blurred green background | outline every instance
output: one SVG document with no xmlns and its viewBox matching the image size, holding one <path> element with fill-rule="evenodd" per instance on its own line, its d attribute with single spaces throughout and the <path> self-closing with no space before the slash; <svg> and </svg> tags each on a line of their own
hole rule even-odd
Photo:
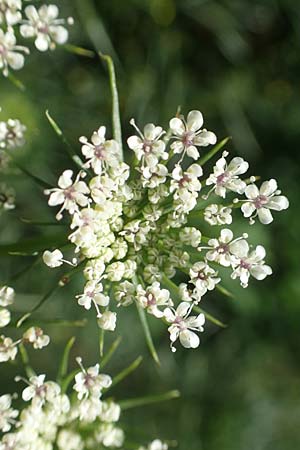
<svg viewBox="0 0 300 450">
<path fill-rule="evenodd" d="M 263 282 L 252 280 L 247 291 L 228 279 L 224 284 L 236 294 L 232 300 L 213 293 L 203 299 L 203 306 L 229 325 L 226 329 L 220 329 L 208 323 L 199 350 L 189 351 L 179 348 L 175 355 L 170 352 L 167 331 L 155 320 L 150 320 L 162 365 L 158 369 L 149 356 L 134 308 L 121 311 L 118 332 L 123 338 L 122 344 L 107 370 L 114 374 L 140 354 L 145 355 L 142 367 L 112 392 L 119 399 L 179 388 L 183 396 L 180 400 L 130 411 L 123 417 L 131 440 L 144 442 L 155 436 L 177 440 L 181 450 L 294 450 L 300 447 L 300 306 L 299 239 L 300 213 L 296 206 L 300 193 L 299 149 L 300 127 L 300 11 L 299 0 L 230 0 L 226 1 L 196 0 L 73 0 L 57 2 L 64 16 L 73 16 L 76 20 L 70 34 L 70 43 L 87 48 L 101 49 L 114 57 L 118 77 L 124 137 L 130 134 L 129 120 L 133 116 L 140 125 L 150 120 L 165 127 L 180 104 L 184 113 L 197 108 L 203 112 L 207 128 L 216 132 L 219 138 L 229 135 L 233 137 L 229 150 L 249 160 L 252 174 L 261 175 L 263 179 L 276 178 L 291 204 L 289 211 L 276 214 L 273 225 L 249 227 L 244 221 L 235 225 L 235 229 L 249 231 L 253 242 L 264 244 L 268 251 L 268 261 L 274 269 L 274 275 Z M 28 126 L 27 146 L 14 154 L 25 167 L 54 185 L 62 170 L 72 166 L 62 145 L 44 117 L 48 108 L 74 147 L 79 150 L 78 138 L 105 124 L 110 128 L 110 92 L 105 68 L 98 60 L 76 56 L 62 49 L 45 55 L 33 50 L 18 78 L 27 86 L 24 93 L 4 78 L 0 79 L 1 120 L 11 117 L 18 118 Z M 84 329 L 44 327 L 53 338 L 48 350 L 30 353 L 33 364 L 39 372 L 55 376 L 57 355 L 71 335 L 78 335 L 72 358 L 80 354 L 87 364 L 94 364 L 98 357 L 98 341 L 93 312 L 88 313 L 76 305 L 74 295 L 81 292 L 83 280 L 78 277 L 52 297 L 37 314 L 38 318 L 89 318 L 89 326 Z M 2 177 L 15 187 L 17 194 L 17 209 L 0 217 L 1 243 L 14 242 L 40 235 L 54 235 L 62 230 L 58 226 L 40 227 L 22 223 L 19 217 L 53 222 L 54 210 L 49 209 L 42 191 L 29 179 L 13 169 Z M 15 311 L 28 311 L 64 272 L 52 271 L 40 264 L 13 283 L 18 293 Z M 28 265 L 33 258 L 1 256 L 1 283 Z M 1 391 L 15 390 L 11 378 L 16 372 L 16 366 L 2 365 L 0 375 Z M 106 336 L 106 348 L 116 335 Z"/>
</svg>

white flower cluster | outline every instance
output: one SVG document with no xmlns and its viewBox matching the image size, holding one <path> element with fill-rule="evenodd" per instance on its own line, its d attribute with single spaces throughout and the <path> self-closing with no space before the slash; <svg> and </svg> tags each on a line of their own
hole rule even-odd
<svg viewBox="0 0 300 450">
<path fill-rule="evenodd" d="M 26 128 L 19 120 L 15 119 L 10 119 L 6 121 L 0 121 L 0 171 L 4 171 L 8 166 L 10 157 L 9 153 L 15 149 L 24 145 L 25 141 L 25 134 Z M 15 207 L 15 193 L 14 189 L 1 182 L 0 185 L 0 215 L 2 211 L 14 209 Z"/>
<path fill-rule="evenodd" d="M 260 245 L 254 248 L 248 242 L 246 233 L 233 239 L 233 232 L 227 228 L 217 231 L 217 236 L 204 236 L 203 231 L 208 224 L 213 227 L 232 224 L 232 212 L 241 206 L 242 214 L 253 222 L 256 216 L 264 225 L 273 221 L 271 210 L 282 210 L 288 208 L 288 200 L 278 192 L 276 181 L 272 179 L 263 183 L 259 191 L 252 178 L 244 180 L 240 178 L 248 169 L 248 163 L 238 156 L 227 162 L 228 152 L 224 152 L 204 182 L 199 181 L 204 174 L 200 153 L 201 148 L 217 143 L 215 134 L 202 128 L 203 118 L 200 111 L 191 111 L 185 120 L 182 116 L 171 118 L 167 134 L 159 125 L 147 124 L 142 133 L 132 119 L 131 123 L 138 133 L 127 140 L 128 146 L 136 154 L 132 167 L 120 160 L 120 150 L 117 141 L 105 138 L 105 127 L 101 126 L 89 139 L 81 136 L 82 154 L 86 160 L 82 170 L 75 177 L 71 170 L 65 170 L 58 180 L 58 187 L 46 191 L 50 206 L 61 206 L 56 218 L 60 221 L 65 211 L 71 216 L 69 240 L 73 243 L 80 262 L 85 261 L 84 275 L 87 281 L 83 293 L 77 296 L 78 303 L 87 309 L 95 306 L 100 327 L 106 330 L 114 330 L 116 325 L 116 313 L 111 310 L 113 298 L 119 307 L 136 303 L 150 314 L 168 324 L 172 351 L 177 338 L 185 348 L 197 348 L 200 342 L 197 332 L 202 332 L 205 321 L 203 313 L 192 315 L 192 311 L 206 293 L 215 289 L 221 280 L 217 268 L 223 266 L 231 270 L 231 278 L 239 278 L 242 286 L 246 288 L 250 275 L 260 281 L 273 272 L 265 262 L 265 249 Z M 50 267 L 58 267 L 64 262 L 61 250 L 45 251 L 44 260 Z M 186 277 L 186 282 L 177 287 L 172 281 L 176 274 Z M 223 204 L 231 193 L 245 195 L 246 199 L 234 199 Z M 198 195 L 204 189 L 204 195 Z M 197 228 L 193 225 L 197 219 Z"/>
<path fill-rule="evenodd" d="M 69 395 L 65 394 L 58 383 L 51 381 L 46 381 L 44 374 L 31 377 L 27 380 L 16 376 L 16 381 L 22 380 L 28 385 L 22 392 L 23 401 L 30 404 L 19 411 L 12 408 L 13 397 L 7 394 L 0 396 L 0 430 L 3 434 L 0 444 L 0 450 L 80 450 L 100 448 L 122 448 L 125 440 L 125 433 L 118 423 L 120 419 L 121 409 L 120 405 L 112 400 L 103 400 L 102 396 L 103 390 L 108 388 L 113 381 L 109 375 L 99 373 L 99 364 L 86 369 L 82 366 L 81 358 L 77 359 L 82 370 L 75 376 L 74 392 Z M 168 446 L 164 444 L 159 440 L 155 440 L 146 448 L 150 450 L 167 450 Z"/>
<path fill-rule="evenodd" d="M 68 39 L 68 31 L 65 27 L 66 21 L 69 25 L 73 24 L 73 18 L 68 18 L 67 20 L 58 18 L 59 14 L 59 8 L 55 5 L 41 5 L 38 9 L 32 5 L 26 6 L 23 12 L 23 4 L 22 0 L 0 0 L 0 68 L 5 76 L 8 76 L 10 68 L 14 70 L 20 70 L 24 65 L 25 59 L 24 55 L 29 55 L 29 50 L 26 46 L 18 45 L 16 36 L 19 32 L 23 38 L 34 38 L 35 47 L 40 51 L 54 50 L 57 44 L 61 45 L 66 43 Z"/>
<path fill-rule="evenodd" d="M 22 337 L 16 341 L 14 341 L 9 337 L 0 334 L 0 363 L 15 359 L 18 352 L 18 347 L 20 343 L 27 344 L 25 343 L 32 345 L 34 349 L 41 349 L 49 344 L 50 340 L 49 336 L 44 334 L 43 330 L 38 327 L 30 327 L 24 332 Z M 7 307 L 14 303 L 15 293 L 14 289 L 8 286 L 2 286 L 0 289 L 0 328 L 5 328 L 11 321 L 11 314 Z"/>
</svg>

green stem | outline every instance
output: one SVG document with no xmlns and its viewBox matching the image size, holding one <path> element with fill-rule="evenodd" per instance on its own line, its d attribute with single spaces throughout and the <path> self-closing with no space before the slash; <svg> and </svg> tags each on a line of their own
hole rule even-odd
<svg viewBox="0 0 300 450">
<path fill-rule="evenodd" d="M 136 305 L 142 326 L 145 336 L 147 345 L 152 356 L 155 362 L 159 365 L 160 365 L 160 361 L 156 350 L 153 341 L 151 333 L 147 319 L 145 311 L 140 305 L 136 303 Z"/>
<path fill-rule="evenodd" d="M 112 382 L 111 387 L 119 383 L 128 376 L 139 367 L 142 361 L 142 356 L 140 356 L 134 360 L 128 367 L 123 370 L 113 378 Z"/>
<path fill-rule="evenodd" d="M 107 365 L 114 353 L 115 353 L 121 342 L 122 338 L 120 335 L 112 344 L 109 349 L 108 351 L 101 361 L 101 367 L 102 369 Z"/>
<path fill-rule="evenodd" d="M 203 165 L 208 161 L 218 152 L 222 149 L 231 138 L 232 137 L 226 137 L 211 149 L 208 153 L 198 160 L 198 164 Z"/>
<path fill-rule="evenodd" d="M 142 406 L 161 402 L 179 398 L 181 393 L 177 390 L 173 390 L 167 392 L 163 394 L 154 395 L 137 398 L 124 400 L 119 402 L 119 406 L 120 405 L 122 410 L 124 410 Z"/>
<path fill-rule="evenodd" d="M 121 127 L 120 113 L 119 106 L 119 99 L 116 78 L 114 64 L 112 59 L 109 55 L 105 55 L 99 52 L 99 57 L 106 62 L 108 68 L 110 84 L 112 99 L 112 121 L 113 133 L 114 139 L 118 142 L 119 146 L 120 154 L 119 156 L 121 161 L 123 161 L 122 134 Z"/>
</svg>

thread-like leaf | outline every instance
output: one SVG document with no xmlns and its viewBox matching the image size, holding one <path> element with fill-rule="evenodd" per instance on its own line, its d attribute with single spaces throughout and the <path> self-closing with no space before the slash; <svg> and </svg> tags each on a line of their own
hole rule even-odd
<svg viewBox="0 0 300 450">
<path fill-rule="evenodd" d="M 153 341 L 151 333 L 147 319 L 145 311 L 140 305 L 136 304 L 139 316 L 141 322 L 145 337 L 148 348 L 155 362 L 159 365 L 160 365 L 160 361 L 156 350 Z"/>
<path fill-rule="evenodd" d="M 101 361 L 101 368 L 105 367 L 108 363 L 118 348 L 122 340 L 122 338 L 120 335 L 112 344 L 109 349 L 108 351 L 103 357 Z"/>
<path fill-rule="evenodd" d="M 124 160 L 123 159 L 122 138 L 121 125 L 119 105 L 119 99 L 116 78 L 114 64 L 111 56 L 102 54 L 103 53 L 99 52 L 99 58 L 106 62 L 108 68 L 110 84 L 112 99 L 112 123 L 113 133 L 114 139 L 118 142 L 120 151 L 120 161 Z"/>
<path fill-rule="evenodd" d="M 75 342 L 75 337 L 71 337 L 67 343 L 64 350 L 59 368 L 57 376 L 57 380 L 60 384 L 62 380 L 67 374 L 69 361 L 70 352 Z"/>
<path fill-rule="evenodd" d="M 204 155 L 198 160 L 198 164 L 202 165 L 206 163 L 208 161 L 218 152 L 222 149 L 231 138 L 232 137 L 226 137 L 214 146 L 208 153 Z"/>
<path fill-rule="evenodd" d="M 143 359 L 142 356 L 140 356 L 134 360 L 128 367 L 124 369 L 118 374 L 113 378 L 112 382 L 111 387 L 114 386 L 119 383 L 127 377 L 134 371 L 139 367 Z"/>
<path fill-rule="evenodd" d="M 130 409 L 133 408 L 161 402 L 176 399 L 180 397 L 180 392 L 177 390 L 173 390 L 162 394 L 147 396 L 143 397 L 124 400 L 119 401 L 119 405 L 120 405 L 122 410 Z"/>
</svg>

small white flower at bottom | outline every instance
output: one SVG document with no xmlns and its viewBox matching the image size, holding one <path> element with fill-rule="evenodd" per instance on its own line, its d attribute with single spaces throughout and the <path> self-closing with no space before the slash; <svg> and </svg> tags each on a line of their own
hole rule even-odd
<svg viewBox="0 0 300 450">
<path fill-rule="evenodd" d="M 200 343 L 200 339 L 194 331 L 203 332 L 204 330 L 203 326 L 205 322 L 205 316 L 201 313 L 197 316 L 189 316 L 193 306 L 194 305 L 187 302 L 183 302 L 179 304 L 176 310 L 170 308 L 166 308 L 164 312 L 165 319 L 172 325 L 168 329 L 170 335 L 171 345 L 171 349 L 174 353 L 177 349 L 172 344 L 179 338 L 181 344 L 186 348 L 197 348 Z"/>
</svg>

